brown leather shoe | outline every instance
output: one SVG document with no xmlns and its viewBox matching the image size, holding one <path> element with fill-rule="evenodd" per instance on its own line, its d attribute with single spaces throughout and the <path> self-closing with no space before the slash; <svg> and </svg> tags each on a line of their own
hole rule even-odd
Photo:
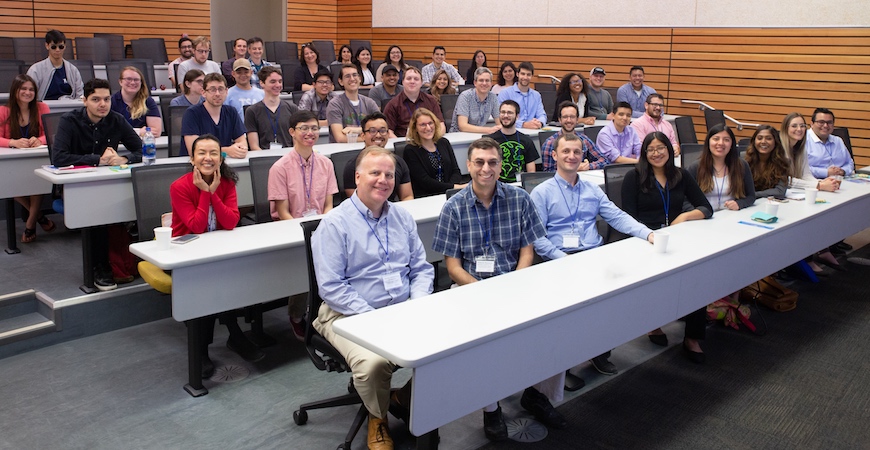
<svg viewBox="0 0 870 450">
<path fill-rule="evenodd" d="M 368 448 L 371 450 L 392 450 L 394 447 L 392 439 L 389 434 L 389 428 L 387 418 L 381 419 L 369 414 L 368 423 Z"/>
</svg>

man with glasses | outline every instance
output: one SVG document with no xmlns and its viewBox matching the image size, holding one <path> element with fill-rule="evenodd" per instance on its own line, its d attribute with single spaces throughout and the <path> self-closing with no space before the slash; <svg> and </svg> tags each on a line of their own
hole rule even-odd
<svg viewBox="0 0 870 450">
<path fill-rule="evenodd" d="M 499 101 L 497 95 L 491 92 L 493 74 L 487 67 L 479 67 L 474 74 L 474 89 L 463 91 L 457 98 L 452 119 L 450 132 L 469 132 L 485 134 L 496 133 L 501 127 L 496 120 L 496 125 L 488 126 L 488 122 L 498 118 Z"/>
<path fill-rule="evenodd" d="M 204 86 L 205 102 L 187 109 L 182 119 L 182 138 L 180 156 L 188 156 L 187 148 L 192 148 L 193 141 L 201 135 L 211 134 L 217 137 L 221 145 L 221 152 L 232 158 L 244 158 L 247 154 L 247 145 L 244 125 L 240 117 L 235 109 L 224 104 L 227 95 L 226 80 L 219 72 L 207 74 L 204 79 Z"/>
<path fill-rule="evenodd" d="M 246 59 L 237 59 L 233 65 L 233 69 L 236 79 L 236 85 L 228 89 L 226 104 L 236 109 L 240 117 L 244 117 L 244 106 L 249 106 L 261 101 L 264 97 L 264 92 L 261 88 L 256 87 L 251 84 L 252 74 L 253 76 L 251 63 Z"/>
<path fill-rule="evenodd" d="M 446 130 L 440 106 L 434 96 L 421 91 L 422 85 L 421 71 L 415 67 L 411 66 L 404 70 L 403 90 L 387 104 L 383 111 L 389 126 L 396 136 L 404 137 L 407 133 L 407 129 L 413 114 L 418 108 L 426 108 L 433 112 L 439 120 L 438 124 L 443 134 Z"/>
<path fill-rule="evenodd" d="M 841 138 L 833 134 L 835 117 L 833 112 L 825 108 L 815 108 L 812 117 L 812 127 L 807 131 L 806 140 L 806 149 L 808 162 L 812 173 L 817 179 L 824 179 L 828 177 L 852 175 L 854 171 L 854 163 L 844 142 Z"/>
<path fill-rule="evenodd" d="M 45 35 L 45 46 L 48 51 L 48 58 L 33 64 L 27 71 L 27 75 L 31 76 L 35 81 L 38 89 L 37 96 L 37 101 L 65 99 L 79 100 L 83 96 L 83 84 L 79 70 L 71 63 L 63 58 L 66 45 L 64 33 L 57 30 L 49 30 Z"/>
<path fill-rule="evenodd" d="M 247 54 L 247 41 L 243 38 L 236 38 L 233 42 L 233 57 L 221 63 L 221 72 L 225 77 L 230 88 L 236 84 L 234 76 L 234 64 L 237 60 L 246 58 Z"/>
<path fill-rule="evenodd" d="M 502 170 L 502 153 L 497 142 L 485 136 L 469 144 L 466 163 L 472 182 L 445 202 L 435 228 L 432 250 L 443 254 L 449 275 L 456 285 L 460 286 L 532 266 L 535 241 L 547 235 L 530 196 L 522 189 L 500 182 L 498 178 Z M 521 400 L 521 406 L 549 427 L 564 428 L 568 422 L 553 407 L 544 392 L 561 392 L 563 387 L 562 373 L 525 390 Z M 500 406 L 497 402 L 484 408 L 484 432 L 487 438 L 494 441 L 504 440 L 509 436 Z"/>
<path fill-rule="evenodd" d="M 517 126 L 521 128 L 540 129 L 547 123 L 547 117 L 542 103 L 542 99 L 540 93 L 530 87 L 531 83 L 531 79 L 534 73 L 534 68 L 531 62 L 523 62 L 519 65 L 518 76 L 518 80 L 516 84 L 501 90 L 498 95 L 500 101 L 512 100 L 523 106 L 521 111 L 516 119 Z"/>
<path fill-rule="evenodd" d="M 385 148 L 390 134 L 385 115 L 377 111 L 365 117 L 362 122 L 363 136 L 365 144 L 364 148 L 375 147 Z M 414 199 L 410 176 L 410 171 L 403 158 L 396 158 L 395 177 L 394 187 L 389 199 L 394 202 L 410 200 Z M 356 188 L 355 176 L 356 162 L 352 160 L 345 165 L 343 175 L 345 194 L 350 198 Z"/>
<path fill-rule="evenodd" d="M 315 114 L 321 126 L 328 126 L 327 115 L 328 105 L 331 99 L 340 94 L 334 91 L 334 84 L 332 80 L 332 74 L 327 70 L 319 70 L 314 77 L 314 88 L 304 93 L 298 103 L 299 109 L 311 111 Z"/>
<path fill-rule="evenodd" d="M 442 69 L 445 70 L 450 78 L 453 85 L 459 85 L 465 82 L 455 67 L 450 64 L 445 62 L 446 54 L 446 49 L 442 46 L 434 46 L 432 57 L 432 62 L 424 66 L 421 72 L 423 87 L 429 87 L 433 76 L 437 71 Z"/>
<path fill-rule="evenodd" d="M 633 110 L 632 117 L 637 118 L 641 117 L 645 111 L 644 105 L 647 99 L 650 94 L 656 93 L 656 90 L 644 84 L 645 75 L 643 66 L 633 66 L 630 70 L 630 82 L 623 85 L 617 90 L 617 102 L 625 102 L 630 104 Z"/>
<path fill-rule="evenodd" d="M 285 148 L 293 146 L 293 139 L 290 132 L 290 117 L 299 110 L 292 102 L 280 99 L 280 95 L 283 88 L 283 76 L 280 67 L 272 66 L 267 66 L 260 71 L 259 76 L 264 87 L 264 96 L 263 100 L 249 107 L 244 115 L 245 128 L 247 132 L 247 138 L 250 150 L 256 150 L 276 148 Z"/>
<path fill-rule="evenodd" d="M 392 99 L 402 92 L 403 87 L 399 82 L 399 70 L 391 64 L 387 64 L 382 71 L 380 75 L 382 82 L 370 90 L 368 97 L 375 101 L 379 105 L 386 106 L 384 102 Z"/>
<path fill-rule="evenodd" d="M 518 172 L 536 172 L 535 162 L 538 158 L 539 154 L 532 140 L 525 134 L 518 131 L 516 127 L 517 118 L 521 110 L 519 104 L 512 100 L 505 100 L 499 108 L 499 118 L 500 130 L 486 136 L 496 141 L 501 151 L 501 158 L 499 180 L 508 183 L 519 181 Z"/>
<path fill-rule="evenodd" d="M 574 103 L 570 101 L 564 101 L 559 106 L 559 120 L 562 126 L 560 130 L 554 135 L 549 137 L 542 146 L 543 172 L 552 172 L 557 170 L 555 155 L 556 141 L 565 135 L 571 135 L 576 136 L 579 140 L 579 145 L 582 147 L 583 153 L 577 168 L 578 171 L 594 170 L 604 169 L 602 168 L 611 162 L 598 151 L 597 146 L 587 137 L 582 132 L 578 132 L 575 128 L 579 119 L 579 107 Z"/>
<path fill-rule="evenodd" d="M 194 53 L 193 41 L 186 35 L 179 39 L 178 46 L 180 56 L 168 64 L 168 77 L 173 86 L 182 84 L 183 78 L 176 83 L 175 74 L 175 69 L 179 64 L 192 58 Z"/>
<path fill-rule="evenodd" d="M 361 80 L 360 68 L 352 64 L 343 64 L 340 73 L 340 82 L 344 90 L 343 94 L 330 101 L 327 107 L 327 120 L 330 130 L 330 143 L 338 142 L 346 143 L 350 134 L 355 140 L 363 131 L 361 124 L 363 119 L 368 115 L 380 111 L 379 106 L 370 98 L 359 95 L 359 88 Z M 390 137 L 394 137 L 390 131 Z"/>
<path fill-rule="evenodd" d="M 210 40 L 203 36 L 199 36 L 193 42 L 194 49 L 193 58 L 187 60 L 179 64 L 178 69 L 178 78 L 176 82 L 181 85 L 184 79 L 186 72 L 192 69 L 198 69 L 205 74 L 215 73 L 220 74 L 221 72 L 220 64 L 208 59 L 210 52 Z"/>
<path fill-rule="evenodd" d="M 645 102 L 646 111 L 642 116 L 631 122 L 631 126 L 635 128 L 638 136 L 641 141 L 650 133 L 657 131 L 664 133 L 672 143 L 676 157 L 680 155 L 680 150 L 679 143 L 671 123 L 664 119 L 664 99 L 662 95 L 657 93 L 651 93 L 647 98 Z"/>
</svg>

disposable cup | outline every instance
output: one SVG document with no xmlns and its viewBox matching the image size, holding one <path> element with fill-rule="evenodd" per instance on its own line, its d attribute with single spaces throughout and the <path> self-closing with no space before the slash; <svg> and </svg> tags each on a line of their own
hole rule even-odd
<svg viewBox="0 0 870 450">
<path fill-rule="evenodd" d="M 154 232 L 155 238 L 157 242 L 159 250 L 168 250 L 170 247 L 170 243 L 172 232 L 172 227 L 158 227 L 154 228 Z"/>
<path fill-rule="evenodd" d="M 669 232 L 659 230 L 654 232 L 654 249 L 656 253 L 666 253 L 669 239 Z"/>
<path fill-rule="evenodd" d="M 818 189 L 812 188 L 809 188 L 805 189 L 805 196 L 806 196 L 805 200 L 807 205 L 814 205 L 816 202 L 817 197 L 818 193 Z"/>
</svg>

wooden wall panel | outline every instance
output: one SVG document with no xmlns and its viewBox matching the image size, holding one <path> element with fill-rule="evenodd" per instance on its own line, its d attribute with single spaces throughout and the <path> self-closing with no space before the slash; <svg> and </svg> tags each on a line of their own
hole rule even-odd
<svg viewBox="0 0 870 450">
<path fill-rule="evenodd" d="M 296 0 L 290 0 L 287 4 L 287 40 L 300 44 L 314 40 L 335 40 L 337 5 L 336 0 L 310 0 L 306 1 Z"/>
<path fill-rule="evenodd" d="M 372 11 L 371 0 L 341 0 L 337 13 L 336 22 L 335 38 L 336 50 L 343 44 L 349 43 L 350 39 L 372 40 Z M 378 52 L 372 49 L 374 54 L 372 59 L 379 60 L 383 59 L 383 55 L 384 51 Z"/>
<path fill-rule="evenodd" d="M 7 1 L 0 1 L 0 28 L 2 36 L 7 37 L 33 37 L 34 26 L 32 9 L 33 5 L 32 1 L 9 0 Z"/>
</svg>

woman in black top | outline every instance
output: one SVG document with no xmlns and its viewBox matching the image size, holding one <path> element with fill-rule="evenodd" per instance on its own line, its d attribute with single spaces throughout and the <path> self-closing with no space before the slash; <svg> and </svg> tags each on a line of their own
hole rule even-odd
<svg viewBox="0 0 870 450">
<path fill-rule="evenodd" d="M 403 156 L 410 172 L 411 183 L 415 198 L 443 194 L 449 189 L 465 187 L 461 183 L 461 175 L 452 146 L 448 140 L 444 138 L 438 125 L 439 121 L 434 113 L 425 108 L 418 108 L 414 113 L 410 122 L 407 135 L 407 143 Z"/>
<path fill-rule="evenodd" d="M 327 69 L 320 63 L 319 52 L 312 42 L 303 45 L 300 51 L 300 58 L 301 66 L 296 68 L 294 82 L 294 91 L 307 91 L 313 89 L 316 75 L 318 71 Z"/>
<path fill-rule="evenodd" d="M 586 81 L 581 74 L 572 72 L 566 74 L 561 80 L 557 89 L 556 106 L 552 116 L 553 120 L 559 120 L 561 110 L 559 106 L 562 102 L 569 101 L 577 105 L 582 114 L 577 121 L 586 125 L 594 125 L 595 121 L 595 117 L 590 115 L 588 111 L 588 103 L 587 98 L 588 86 Z"/>
<path fill-rule="evenodd" d="M 627 173 L 623 181 L 622 190 L 623 209 L 630 215 L 650 228 L 655 230 L 685 221 L 706 219 L 712 216 L 712 207 L 692 177 L 683 169 L 675 167 L 673 146 L 665 134 L 658 132 L 648 134 L 643 141 L 639 160 L 634 170 Z M 687 357 L 693 362 L 702 363 L 705 358 L 698 342 L 705 338 L 706 318 L 706 308 L 702 308 L 686 316 L 685 336 L 682 347 Z M 667 346 L 667 337 L 660 328 L 649 333 L 648 337 L 655 344 Z M 683 207 L 685 200 L 694 208 L 684 212 Z"/>
<path fill-rule="evenodd" d="M 487 67 L 487 60 L 486 55 L 483 50 L 477 50 L 473 56 L 471 65 L 466 73 L 466 83 L 464 84 L 473 85 L 474 83 L 474 74 L 476 70 L 480 67 Z"/>
</svg>

